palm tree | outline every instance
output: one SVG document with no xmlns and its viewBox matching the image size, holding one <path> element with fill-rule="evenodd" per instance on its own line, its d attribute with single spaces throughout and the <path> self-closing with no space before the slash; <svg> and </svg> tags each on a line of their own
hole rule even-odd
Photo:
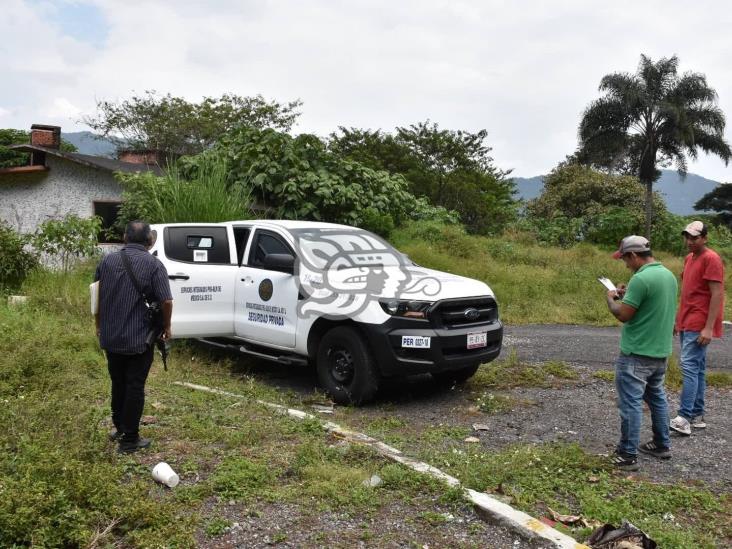
<svg viewBox="0 0 732 549">
<path fill-rule="evenodd" d="M 717 155 L 727 164 L 732 156 L 732 150 L 724 138 L 725 116 L 717 104 L 717 93 L 708 85 L 704 75 L 692 72 L 677 75 L 678 58 L 674 56 L 654 63 L 649 57 L 642 55 L 636 74 L 614 73 L 602 77 L 599 89 L 605 95 L 591 103 L 584 112 L 579 128 L 580 149 L 582 157 L 611 170 L 619 161 L 629 165 L 645 186 L 645 232 L 649 239 L 651 231 L 653 184 L 661 174 L 656 165 L 674 162 L 681 178 L 686 176 L 688 158 L 696 159 L 699 150 Z"/>
</svg>

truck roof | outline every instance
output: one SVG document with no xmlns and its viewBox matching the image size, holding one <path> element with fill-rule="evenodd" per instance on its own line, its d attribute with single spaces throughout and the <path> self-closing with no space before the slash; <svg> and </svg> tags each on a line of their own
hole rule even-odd
<svg viewBox="0 0 732 549">
<path fill-rule="evenodd" d="M 323 229 L 328 228 L 337 229 L 356 229 L 358 228 L 346 225 L 320 222 L 297 220 L 280 220 L 258 219 L 251 220 L 231 221 L 223 222 L 224 225 L 234 225 L 242 223 L 251 223 L 259 225 L 266 225 L 278 227 L 286 229 Z"/>
<path fill-rule="evenodd" d="M 188 227 L 195 226 L 209 226 L 213 225 L 224 226 L 246 224 L 251 224 L 259 226 L 279 227 L 287 230 L 304 229 L 333 229 L 358 230 L 358 227 L 346 225 L 321 222 L 294 220 L 249 219 L 251 220 L 242 220 L 206 223 L 197 222 L 183 223 L 167 223 L 151 224 L 153 228 L 162 226 L 167 227 L 184 226 Z"/>
</svg>

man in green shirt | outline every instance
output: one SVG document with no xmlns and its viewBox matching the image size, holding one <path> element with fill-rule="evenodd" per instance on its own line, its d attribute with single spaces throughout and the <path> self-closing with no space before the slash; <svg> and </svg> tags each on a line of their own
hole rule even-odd
<svg viewBox="0 0 732 549">
<path fill-rule="evenodd" d="M 612 257 L 624 260 L 625 266 L 634 273 L 627 286 L 621 285 L 617 290 L 608 292 L 607 301 L 610 312 L 623 323 L 620 345 L 620 354 L 615 363 L 615 379 L 618 405 L 621 421 L 621 435 L 612 463 L 619 468 L 633 471 L 638 469 L 637 450 L 664 459 L 671 458 L 670 447 L 668 405 L 664 389 L 664 380 L 667 359 L 672 351 L 673 329 L 675 320 L 678 286 L 675 276 L 653 257 L 648 240 L 641 236 L 632 235 L 623 239 L 618 250 Z M 653 440 L 639 446 L 642 417 L 642 401 L 646 402 L 650 408 L 652 420 Z"/>
</svg>

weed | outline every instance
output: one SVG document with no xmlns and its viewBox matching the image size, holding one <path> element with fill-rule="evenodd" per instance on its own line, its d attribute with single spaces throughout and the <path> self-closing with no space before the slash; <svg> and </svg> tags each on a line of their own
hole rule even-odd
<svg viewBox="0 0 732 549">
<path fill-rule="evenodd" d="M 470 387 L 474 389 L 506 389 L 518 387 L 550 387 L 554 379 L 572 380 L 578 377 L 577 372 L 565 363 L 560 361 L 554 361 L 534 364 L 522 362 L 518 357 L 516 350 L 512 348 L 509 354 L 506 358 L 495 361 L 479 369 L 475 376 L 469 381 Z"/>
<path fill-rule="evenodd" d="M 431 511 L 425 511 L 420 514 L 419 517 L 422 520 L 433 526 L 439 526 L 446 523 L 448 519 L 447 515 L 443 513 L 439 513 Z"/>
<path fill-rule="evenodd" d="M 706 383 L 708 387 L 728 388 L 732 386 L 732 374 L 725 372 L 707 372 L 706 377 Z"/>
<path fill-rule="evenodd" d="M 577 379 L 578 375 L 577 372 L 563 361 L 550 361 L 542 364 L 542 369 L 547 373 L 557 378 L 564 379 Z"/>
<path fill-rule="evenodd" d="M 208 537 L 216 537 L 221 535 L 226 532 L 232 523 L 228 520 L 220 517 L 215 517 L 207 523 L 205 528 L 205 532 Z"/>
<path fill-rule="evenodd" d="M 251 500 L 261 493 L 263 488 L 272 484 L 276 478 L 270 465 L 256 463 L 246 458 L 232 457 L 224 460 L 210 480 L 214 493 L 223 498 L 246 502 Z"/>
<path fill-rule="evenodd" d="M 611 370 L 600 370 L 593 373 L 593 377 L 609 382 L 614 382 L 615 378 L 615 372 Z"/>
<path fill-rule="evenodd" d="M 481 412 L 489 414 L 502 412 L 511 408 L 512 400 L 509 396 L 485 392 L 476 399 L 476 404 Z"/>
</svg>

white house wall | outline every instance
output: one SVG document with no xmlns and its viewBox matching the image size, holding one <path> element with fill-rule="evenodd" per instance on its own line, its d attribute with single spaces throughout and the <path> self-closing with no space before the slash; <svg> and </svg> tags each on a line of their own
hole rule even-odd
<svg viewBox="0 0 732 549">
<path fill-rule="evenodd" d="M 47 155 L 46 161 L 49 171 L 38 173 L 0 174 L 0 219 L 8 223 L 19 231 L 25 233 L 34 232 L 39 225 L 48 219 L 61 218 L 67 214 L 73 213 L 81 217 L 91 217 L 93 213 L 93 201 L 121 201 L 121 188 L 110 172 L 76 163 L 65 159 Z"/>
</svg>

